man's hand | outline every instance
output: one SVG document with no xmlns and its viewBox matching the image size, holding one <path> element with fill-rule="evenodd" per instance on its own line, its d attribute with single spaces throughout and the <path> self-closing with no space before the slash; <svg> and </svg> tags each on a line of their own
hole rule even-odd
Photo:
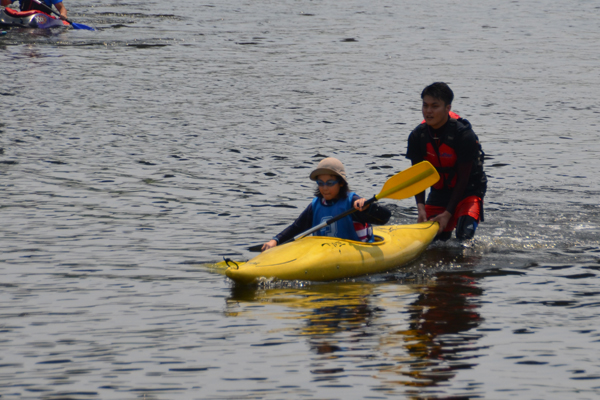
<svg viewBox="0 0 600 400">
<path fill-rule="evenodd" d="M 427 221 L 427 216 L 425 208 L 425 206 L 423 203 L 419 203 L 417 204 L 418 212 L 418 217 L 417 221 L 418 223 Z"/>
<path fill-rule="evenodd" d="M 438 235 L 442 233 L 448 224 L 452 216 L 451 212 L 445 211 L 444 212 L 432 218 L 431 221 L 438 222 L 439 226 Z"/>
</svg>

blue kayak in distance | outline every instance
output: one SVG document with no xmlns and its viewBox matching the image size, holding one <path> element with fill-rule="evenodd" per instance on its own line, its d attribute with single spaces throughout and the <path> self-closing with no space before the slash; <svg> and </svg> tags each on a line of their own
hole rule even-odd
<svg viewBox="0 0 600 400">
<path fill-rule="evenodd" d="M 5 8 L 0 11 L 0 27 L 20 27 L 44 29 L 56 27 L 70 27 L 71 25 L 67 22 L 38 10 L 24 11 L 17 11 L 10 8 Z"/>
</svg>

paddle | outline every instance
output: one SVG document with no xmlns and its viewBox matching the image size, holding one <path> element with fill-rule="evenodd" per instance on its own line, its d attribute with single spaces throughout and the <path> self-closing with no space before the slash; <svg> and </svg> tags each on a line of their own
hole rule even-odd
<svg viewBox="0 0 600 400">
<path fill-rule="evenodd" d="M 434 184 L 439 180 L 439 175 L 433 165 L 426 161 L 414 165 L 407 169 L 396 174 L 388 179 L 379 193 L 364 203 L 365 207 L 382 198 L 401 199 L 409 198 L 422 192 Z M 355 207 L 343 213 L 332 218 L 290 239 L 287 243 L 294 241 L 311 234 L 357 211 Z M 250 252 L 257 252 L 261 251 L 263 244 L 248 247 Z"/>
<path fill-rule="evenodd" d="M 65 18 L 65 22 L 66 21 L 71 24 L 74 29 L 79 29 L 90 30 L 95 31 L 95 29 L 91 27 L 82 24 L 78 24 L 73 22 L 68 19 Z M 43 3 L 38 0 L 32 0 L 36 3 L 41 6 L 46 10 L 47 10 L 51 13 L 53 13 L 58 16 L 62 18 L 62 17 L 59 13 L 55 11 L 50 7 Z"/>
</svg>

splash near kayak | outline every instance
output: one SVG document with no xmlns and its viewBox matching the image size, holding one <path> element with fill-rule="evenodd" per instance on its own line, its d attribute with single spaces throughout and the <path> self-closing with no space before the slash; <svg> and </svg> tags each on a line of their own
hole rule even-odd
<svg viewBox="0 0 600 400">
<path fill-rule="evenodd" d="M 308 236 L 298 240 L 269 249 L 245 263 L 225 262 L 229 266 L 224 273 L 237 283 L 248 284 L 254 283 L 260 278 L 284 280 L 327 281 L 356 277 L 363 275 L 384 272 L 404 265 L 412 261 L 422 254 L 437 234 L 438 223 L 425 222 L 417 224 L 374 227 L 376 242 L 368 243 L 330 237 L 316 236 Z"/>
<path fill-rule="evenodd" d="M 0 11 L 0 26 L 5 27 L 20 27 L 44 29 L 56 27 L 70 27 L 71 25 L 67 22 L 38 10 L 22 11 L 17 11 L 10 8 L 5 8 Z"/>
</svg>

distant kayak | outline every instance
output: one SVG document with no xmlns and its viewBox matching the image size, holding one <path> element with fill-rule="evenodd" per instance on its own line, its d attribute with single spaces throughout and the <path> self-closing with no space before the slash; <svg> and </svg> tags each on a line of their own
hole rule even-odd
<svg viewBox="0 0 600 400">
<path fill-rule="evenodd" d="M 5 8 L 0 11 L 0 26 L 5 27 L 20 27 L 44 29 L 55 27 L 70 27 L 71 25 L 67 22 L 38 10 L 24 11 L 17 11 L 10 8 Z"/>
<path fill-rule="evenodd" d="M 439 224 L 428 222 L 418 224 L 374 227 L 375 240 L 374 244 L 330 237 L 308 236 L 293 242 L 274 247 L 264 252 L 245 263 L 227 261 L 228 267 L 225 272 L 228 277 L 237 282 L 247 284 L 252 283 L 262 277 L 269 279 L 314 281 L 325 281 L 336 280 L 383 272 L 403 265 L 417 258 L 428 246 L 437 234 Z"/>
</svg>

